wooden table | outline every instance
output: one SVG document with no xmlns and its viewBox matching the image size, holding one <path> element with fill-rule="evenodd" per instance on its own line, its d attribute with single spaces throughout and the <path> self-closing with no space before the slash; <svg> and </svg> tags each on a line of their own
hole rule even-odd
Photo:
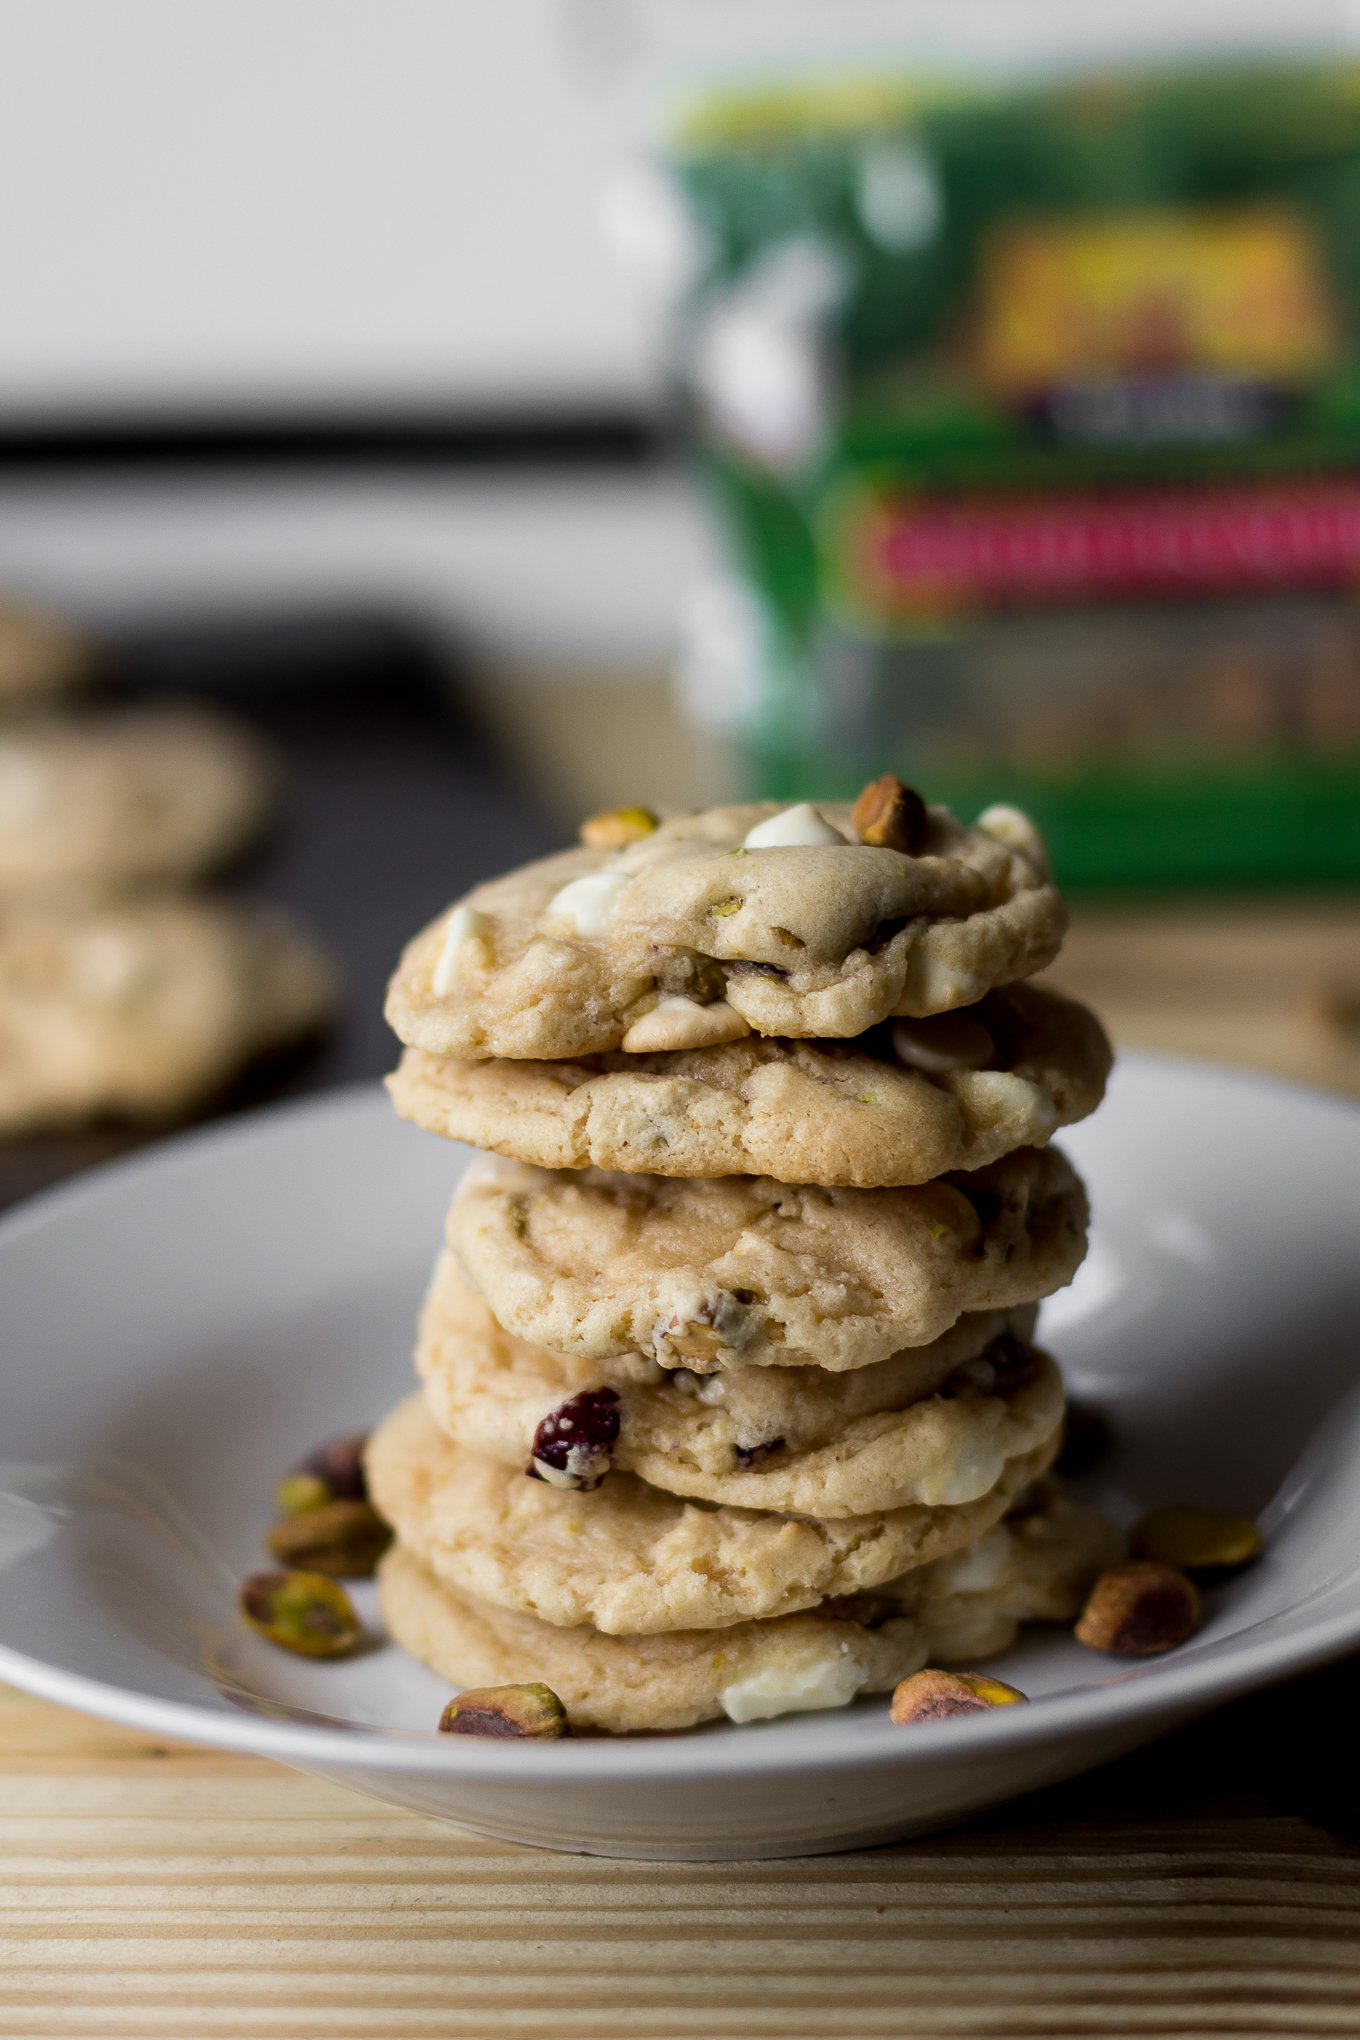
<svg viewBox="0 0 1360 2040">
<path fill-rule="evenodd" d="M 954 1833 L 875 1852 L 764 1865 L 654 1866 L 550 1856 L 476 1838 L 255 1761 L 174 1747 L 0 1691 L 0 2035 L 6 2040 L 314 2040 L 426 2040 L 426 2036 L 583 2040 L 788 2040 L 1116 2035 L 1156 2040 L 1360 2034 L 1360 1661 L 1228 1708 L 1155 1748 Z M 1114 910 L 1080 917 L 1059 978 L 1099 1004 L 1122 1041 L 1212 1054 L 1360 1092 L 1360 913 L 1348 906 L 1287 904 L 1275 909 Z"/>
</svg>

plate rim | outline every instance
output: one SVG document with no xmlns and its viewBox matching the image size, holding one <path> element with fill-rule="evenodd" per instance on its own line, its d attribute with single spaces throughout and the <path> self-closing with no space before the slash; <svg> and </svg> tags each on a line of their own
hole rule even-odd
<svg viewBox="0 0 1360 2040">
<path fill-rule="evenodd" d="M 868 1737 L 838 1744 L 825 1730 L 842 1719 L 839 1709 L 807 1714 L 800 1726 L 827 1746 L 808 1752 L 802 1739 L 713 1736 L 702 1729 L 667 1734 L 587 1737 L 522 1748 L 439 1736 L 435 1731 L 376 1729 L 358 1723 L 333 1726 L 238 1713 L 171 1698 L 63 1668 L 0 1641 L 0 1678 L 24 1692 L 145 1732 L 311 1768 L 435 1776 L 449 1782 L 526 1778 L 537 1785 L 565 1778 L 576 1784 L 685 1778 L 695 1783 L 732 1777 L 898 1769 L 946 1758 L 963 1749 L 1021 1747 L 1071 1733 L 1100 1735 L 1142 1714 L 1187 1714 L 1320 1666 L 1360 1643 L 1360 1599 L 1352 1607 L 1314 1620 L 1283 1638 L 1229 1639 L 1205 1656 L 1143 1662 L 1094 1684 L 1040 1696 L 1022 1708 L 935 1724 L 927 1738 L 902 1737 L 886 1718 Z M 380 1080 L 340 1085 L 306 1097 L 272 1101 L 219 1122 L 170 1135 L 25 1199 L 0 1218 L 0 1257 L 28 1233 L 121 1193 L 123 1187 L 255 1142 L 262 1133 L 375 1108 L 383 1097 Z M 1360 1101 L 1295 1079 L 1157 1051 L 1126 1050 L 1118 1058 L 1122 1069 L 1173 1072 L 1251 1094 L 1270 1093 L 1360 1127 Z"/>
</svg>

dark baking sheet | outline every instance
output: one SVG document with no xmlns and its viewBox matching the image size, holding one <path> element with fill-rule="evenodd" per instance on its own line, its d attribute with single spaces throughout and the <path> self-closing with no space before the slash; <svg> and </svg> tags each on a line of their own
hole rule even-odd
<svg viewBox="0 0 1360 2040">
<path fill-rule="evenodd" d="M 460 698 L 457 669 L 448 652 L 399 620 L 366 614 L 328 614 L 232 623 L 145 625 L 110 641 L 116 691 L 144 698 L 171 693 L 211 699 L 250 720 L 272 740 L 285 764 L 286 788 L 278 821 L 268 840 L 220 888 L 288 908 L 324 939 L 346 979 L 342 1009 L 324 1040 L 243 1081 L 194 1123 L 278 1098 L 383 1073 L 395 1060 L 396 1044 L 381 1019 L 383 987 L 403 941 L 455 894 L 496 871 L 554 846 L 553 833 L 475 723 Z M 97 1162 L 163 1135 L 167 1128 L 106 1127 L 0 1145 L 0 1204 L 6 1204 Z"/>
</svg>

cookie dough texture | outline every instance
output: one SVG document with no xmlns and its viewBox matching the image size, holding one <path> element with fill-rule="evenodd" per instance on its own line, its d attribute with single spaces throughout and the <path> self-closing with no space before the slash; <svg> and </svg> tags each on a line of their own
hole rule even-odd
<svg viewBox="0 0 1360 2040">
<path fill-rule="evenodd" d="M 239 851 L 259 829 L 272 799 L 275 775 L 264 745 L 229 719 L 198 708 L 157 708 L 33 720 L 0 731 L 0 903 L 41 894 L 92 900 L 155 884 L 184 882 L 215 868 Z"/>
<path fill-rule="evenodd" d="M 440 1578 L 478 1597 L 562 1625 L 590 1624 L 607 1633 L 643 1634 L 674 1629 L 716 1628 L 813 1607 L 822 1599 L 868 1589 L 973 1540 L 1004 1514 L 1012 1498 L 1047 1469 L 1058 1438 L 1007 1462 L 995 1487 L 974 1503 L 934 1508 L 916 1506 L 829 1521 L 694 1503 L 615 1471 L 593 1492 L 570 1492 L 527 1477 L 522 1471 L 452 1444 L 418 1395 L 398 1407 L 372 1435 L 366 1457 L 371 1498 L 398 1538 Z"/>
<path fill-rule="evenodd" d="M 968 1554 L 922 1567 L 899 1586 L 878 1591 L 856 1620 L 856 1603 L 721 1629 L 616 1637 L 585 1627 L 564 1628 L 482 1601 L 431 1573 L 414 1554 L 398 1545 L 385 1557 L 378 1576 L 383 1615 L 392 1638 L 457 1686 L 545 1681 L 559 1694 L 575 1727 L 620 1733 L 686 1729 L 733 1713 L 747 1719 L 751 1692 L 764 1691 L 766 1713 L 779 1712 L 778 1695 L 800 1707 L 886 1690 L 923 1665 L 1005 1649 L 1025 1620 L 1071 1621 L 1093 1577 L 1113 1557 L 1111 1534 L 1098 1516 L 1059 1498 L 1048 1498 L 1038 1511 L 988 1532 L 986 1553 L 968 1574 Z"/>
<path fill-rule="evenodd" d="M 90 909 L 0 909 L 0 1132 L 11 1134 L 70 1125 L 100 1117 L 151 1119 L 176 1115 L 211 1094 L 253 1059 L 305 1036 L 327 1016 L 336 990 L 330 965 L 314 945 L 280 917 L 207 900 L 160 898 L 121 901 Z"/>
<path fill-rule="evenodd" d="M 885 1035 L 864 1043 L 748 1038 L 706 1049 L 655 1055 L 606 1055 L 568 1061 L 468 1061 L 409 1048 L 387 1084 L 399 1113 L 426 1129 L 544 1168 L 613 1170 L 687 1177 L 766 1174 L 782 1182 L 866 1188 L 923 1184 L 946 1172 L 982 1168 L 1015 1149 L 1045 1144 L 1059 1126 L 1084 1118 L 1100 1102 L 1112 1058 L 1107 1040 L 1092 1013 L 1052 992 L 1021 984 L 992 994 L 975 1009 L 997 1043 L 997 1066 L 927 1075 L 894 1062 Z"/>
<path fill-rule="evenodd" d="M 996 1368 L 984 1356 L 1002 1333 L 1023 1336 L 1035 1312 L 984 1313 L 966 1318 L 934 1344 L 838 1377 L 817 1368 L 744 1370 L 703 1382 L 683 1369 L 671 1374 L 638 1354 L 604 1365 L 553 1353 L 504 1332 L 446 1255 L 439 1265 L 423 1315 L 416 1359 L 432 1415 L 454 1443 L 524 1471 L 539 1421 L 577 1392 L 609 1386 L 619 1396 L 620 1427 L 611 1462 L 657 1489 L 735 1507 L 794 1512 L 826 1520 L 918 1505 L 933 1507 L 973 1502 L 994 1489 L 1011 1460 L 1052 1439 L 1062 1419 L 1062 1390 L 1054 1364 L 1038 1353 L 1016 1365 L 1014 1345 L 997 1348 L 1011 1364 Z"/>
<path fill-rule="evenodd" d="M 501 1324 L 525 1340 L 594 1361 L 634 1352 L 696 1371 L 772 1366 L 851 1370 L 936 1339 L 964 1313 L 1002 1309 L 1052 1293 L 1073 1278 L 1085 1250 L 1087 1203 L 1080 1181 L 1060 1151 L 1022 1149 L 982 1170 L 915 1187 L 876 1191 L 792 1186 L 764 1177 L 690 1178 L 549 1170 L 487 1159 L 468 1171 L 448 1213 L 447 1242 Z"/>
<path fill-rule="evenodd" d="M 572 849 L 477 888 L 418 935 L 406 949 L 389 991 L 388 1020 L 404 1043 L 436 1056 L 556 1059 L 618 1049 L 630 1027 L 668 994 L 721 998 L 759 1036 L 852 1037 L 893 1014 L 927 1015 L 974 1003 L 990 988 L 1029 976 L 1053 961 L 1066 928 L 1065 910 L 1035 847 L 1029 852 L 933 807 L 920 855 L 869 847 L 854 841 L 849 806 L 825 805 L 819 813 L 848 840 L 840 844 L 743 849 L 750 828 L 780 812 L 774 804 L 751 804 L 677 817 L 623 850 Z M 553 904 L 567 884 L 602 878 L 588 926 Z M 454 959 L 443 964 L 451 925 L 463 934 Z"/>
</svg>

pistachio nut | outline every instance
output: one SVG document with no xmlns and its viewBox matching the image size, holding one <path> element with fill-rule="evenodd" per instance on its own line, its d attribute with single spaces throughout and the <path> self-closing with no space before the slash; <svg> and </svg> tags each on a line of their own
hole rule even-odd
<svg viewBox="0 0 1360 2040">
<path fill-rule="evenodd" d="M 460 1735 L 547 1739 L 569 1736 L 570 1722 L 560 1699 L 545 1683 L 526 1683 L 465 1690 L 446 1705 L 439 1722 L 441 1732 Z"/>
<path fill-rule="evenodd" d="M 649 961 L 659 992 L 664 995 L 684 997 L 702 1005 L 722 999 L 725 988 L 724 973 L 716 960 L 693 949 L 653 945 L 649 954 Z"/>
<path fill-rule="evenodd" d="M 369 1578 L 391 1541 L 391 1530 L 367 1501 L 334 1501 L 289 1517 L 275 1525 L 266 1538 L 269 1554 L 285 1566 L 295 1566 L 336 1577 Z"/>
<path fill-rule="evenodd" d="M 302 1656 L 319 1659 L 340 1657 L 353 1651 L 363 1636 L 359 1618 L 344 1588 L 320 1573 L 300 1570 L 260 1571 L 245 1579 L 238 1592 L 238 1608 L 248 1624 L 274 1644 Z"/>
<path fill-rule="evenodd" d="M 367 1443 L 367 1432 L 356 1432 L 338 1437 L 318 1447 L 295 1465 L 279 1482 L 275 1497 L 280 1513 L 289 1517 L 337 1500 L 367 1500 L 367 1488 L 362 1455 Z"/>
<path fill-rule="evenodd" d="M 864 787 L 855 802 L 852 811 L 852 826 L 860 842 L 875 847 L 885 847 L 911 854 L 921 845 L 928 825 L 927 811 L 921 796 L 892 774 L 885 774 Z"/>
<path fill-rule="evenodd" d="M 1228 1511 L 1187 1506 L 1161 1508 L 1143 1516 L 1131 1532 L 1131 1549 L 1135 1557 L 1176 1566 L 1198 1581 L 1210 1580 L 1248 1564 L 1259 1555 L 1261 1544 L 1260 1530 L 1249 1516 Z"/>
<path fill-rule="evenodd" d="M 593 849 L 608 850 L 620 849 L 653 833 L 658 826 L 658 818 L 652 810 L 641 806 L 632 806 L 594 813 L 582 823 L 579 833 L 583 844 Z"/>
<path fill-rule="evenodd" d="M 1170 1564 L 1135 1559 L 1105 1571 L 1097 1578 L 1074 1630 L 1077 1640 L 1091 1648 L 1123 1657 L 1163 1654 L 1186 1641 L 1200 1625 L 1200 1609 L 1197 1591 L 1186 1574 Z"/>
<path fill-rule="evenodd" d="M 987 1675 L 926 1668 L 901 1681 L 894 1690 L 890 1707 L 890 1720 L 898 1725 L 945 1719 L 1026 1701 L 1028 1697 L 1018 1689 L 997 1678 Z"/>
</svg>

